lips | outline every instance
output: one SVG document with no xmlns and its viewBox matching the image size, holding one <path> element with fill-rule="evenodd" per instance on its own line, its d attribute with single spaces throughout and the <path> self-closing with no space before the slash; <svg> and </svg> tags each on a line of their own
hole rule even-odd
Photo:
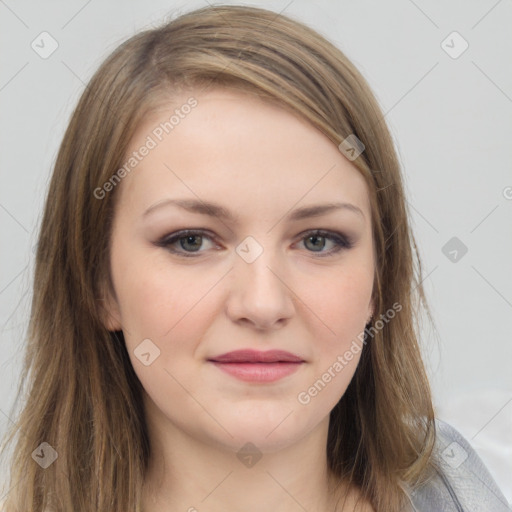
<svg viewBox="0 0 512 512">
<path fill-rule="evenodd" d="M 281 350 L 259 351 L 247 349 L 230 352 L 207 360 L 223 372 L 239 380 L 256 384 L 271 383 L 275 382 L 296 372 L 305 362 L 302 358 L 294 354 Z"/>
<path fill-rule="evenodd" d="M 247 349 L 230 352 L 208 359 L 213 362 L 224 363 L 300 363 L 305 361 L 302 358 L 289 352 L 280 350 L 260 351 Z"/>
</svg>

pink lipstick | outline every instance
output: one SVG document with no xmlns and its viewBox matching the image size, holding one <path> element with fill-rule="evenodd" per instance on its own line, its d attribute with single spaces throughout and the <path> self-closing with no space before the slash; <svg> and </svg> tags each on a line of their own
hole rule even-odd
<svg viewBox="0 0 512 512">
<path fill-rule="evenodd" d="M 249 349 L 244 349 L 223 354 L 209 359 L 217 368 L 241 380 L 248 382 L 273 382 L 293 373 L 299 369 L 301 364 L 305 362 L 301 357 L 282 350 L 272 350 L 263 352 Z"/>
</svg>

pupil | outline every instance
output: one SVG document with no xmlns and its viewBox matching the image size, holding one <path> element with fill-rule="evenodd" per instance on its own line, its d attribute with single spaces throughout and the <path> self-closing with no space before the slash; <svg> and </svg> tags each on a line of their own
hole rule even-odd
<svg viewBox="0 0 512 512">
<path fill-rule="evenodd" d="M 317 241 L 320 240 L 324 240 L 324 237 L 318 236 L 311 236 L 307 238 L 309 239 L 307 240 L 312 240 L 315 245 L 316 240 Z M 320 249 L 324 248 L 323 247 L 323 244 L 322 246 L 316 245 L 313 246 Z"/>
<path fill-rule="evenodd" d="M 200 248 L 201 243 L 200 241 L 194 245 L 193 241 L 197 239 L 200 239 L 201 237 L 197 235 L 190 235 L 181 239 L 181 245 L 183 249 L 188 249 L 184 245 L 183 241 L 185 241 L 185 245 L 186 244 L 190 243 L 192 246 L 192 250 L 196 250 Z"/>
</svg>

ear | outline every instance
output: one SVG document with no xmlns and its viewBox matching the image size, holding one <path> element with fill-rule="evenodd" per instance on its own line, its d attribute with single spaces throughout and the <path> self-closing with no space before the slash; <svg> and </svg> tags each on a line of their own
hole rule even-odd
<svg viewBox="0 0 512 512">
<path fill-rule="evenodd" d="M 107 284 L 103 283 L 101 287 L 101 291 L 100 296 L 97 300 L 98 308 L 98 313 L 103 324 L 108 331 L 118 331 L 122 330 L 121 318 L 119 305 L 114 293 Z"/>
</svg>

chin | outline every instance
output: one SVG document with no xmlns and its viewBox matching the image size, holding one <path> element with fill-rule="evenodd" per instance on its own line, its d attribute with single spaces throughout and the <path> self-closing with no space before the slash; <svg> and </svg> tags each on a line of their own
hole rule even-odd
<svg viewBox="0 0 512 512">
<path fill-rule="evenodd" d="M 253 405 L 250 413 L 246 415 L 240 409 L 237 417 L 225 418 L 219 421 L 229 433 L 221 430 L 221 443 L 229 449 L 237 451 L 247 443 L 252 443 L 263 453 L 270 453 L 287 448 L 300 440 L 318 425 L 318 421 L 298 416 L 305 413 L 299 409 L 291 410 L 290 408 L 277 405 L 269 410 L 264 410 L 263 406 L 256 407 Z"/>
</svg>

